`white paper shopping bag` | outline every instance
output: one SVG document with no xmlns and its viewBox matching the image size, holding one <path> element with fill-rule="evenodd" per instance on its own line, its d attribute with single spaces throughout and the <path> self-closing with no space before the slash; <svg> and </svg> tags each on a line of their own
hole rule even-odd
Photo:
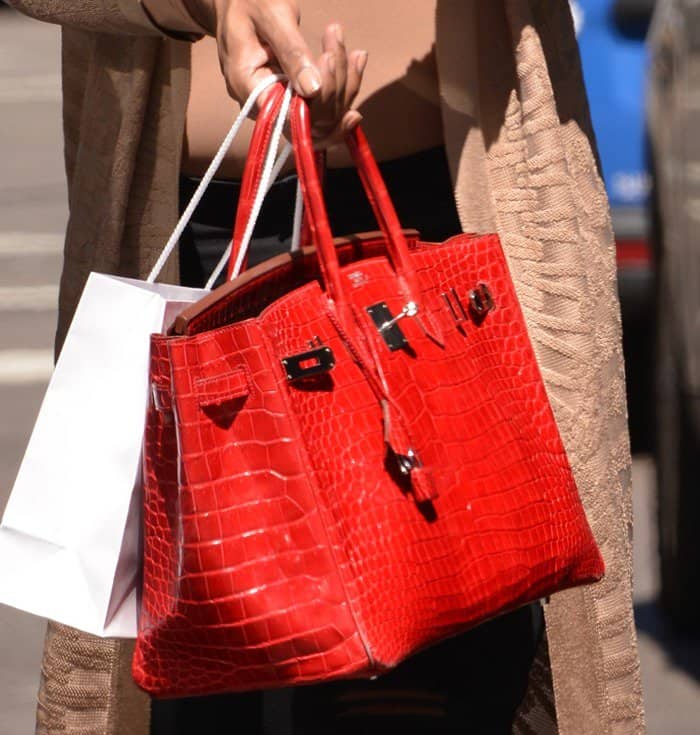
<svg viewBox="0 0 700 735">
<path fill-rule="evenodd" d="M 188 305 L 205 297 L 229 259 L 230 244 L 203 290 L 154 283 L 236 135 L 261 92 L 282 77 L 274 74 L 259 84 L 249 97 L 186 208 L 146 281 L 92 273 L 86 284 L 46 394 L 0 526 L 0 602 L 99 636 L 136 637 L 137 628 L 136 584 L 139 570 L 141 510 L 140 481 L 142 441 L 150 387 L 148 383 L 150 335 L 163 329 Z M 239 272 L 265 192 L 292 152 L 289 143 L 275 162 L 287 108 L 278 121 L 233 273 Z M 302 209 L 296 207 L 292 248 L 298 248 Z M 291 87 L 285 97 L 287 107 L 291 98 Z"/>
<path fill-rule="evenodd" d="M 132 491 L 138 485 L 144 420 L 148 399 L 149 335 L 162 330 L 166 314 L 176 314 L 186 305 L 202 298 L 207 290 L 144 282 L 92 273 L 86 285 L 51 380 L 0 526 L 0 602 L 102 636 L 133 637 L 136 632 L 135 580 L 138 568 L 139 532 L 139 494 Z"/>
</svg>

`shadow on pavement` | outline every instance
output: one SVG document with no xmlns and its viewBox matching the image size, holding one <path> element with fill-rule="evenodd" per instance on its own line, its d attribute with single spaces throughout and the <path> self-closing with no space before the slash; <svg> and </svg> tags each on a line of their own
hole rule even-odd
<svg viewBox="0 0 700 735">
<path fill-rule="evenodd" d="M 672 664 L 676 667 L 700 682 L 700 637 L 693 638 L 675 633 L 656 602 L 635 603 L 634 610 L 636 624 L 639 631 L 654 639 L 663 650 Z M 697 634 L 700 636 L 700 627 Z"/>
</svg>

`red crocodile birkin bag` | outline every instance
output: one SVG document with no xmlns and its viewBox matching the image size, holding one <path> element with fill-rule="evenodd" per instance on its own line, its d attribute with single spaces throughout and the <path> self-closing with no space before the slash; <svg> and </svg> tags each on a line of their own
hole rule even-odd
<svg viewBox="0 0 700 735">
<path fill-rule="evenodd" d="M 333 241 L 315 162 L 306 102 L 294 97 L 291 115 L 293 146 L 314 246 L 251 268 L 183 314 L 170 334 L 152 336 L 150 374 L 152 389 L 144 446 L 144 555 L 142 601 L 133 672 L 137 684 L 154 696 L 186 696 L 306 684 L 344 677 L 370 677 L 390 669 L 418 650 L 553 592 L 600 579 L 605 568 L 586 519 L 547 396 L 498 236 L 458 234 L 442 243 L 425 242 L 402 230 L 367 143 L 359 128 L 348 137 L 349 146 L 382 232 Z M 270 115 L 259 117 L 244 178 L 234 240 L 238 243 L 262 167 L 261 152 L 269 135 Z"/>
</svg>

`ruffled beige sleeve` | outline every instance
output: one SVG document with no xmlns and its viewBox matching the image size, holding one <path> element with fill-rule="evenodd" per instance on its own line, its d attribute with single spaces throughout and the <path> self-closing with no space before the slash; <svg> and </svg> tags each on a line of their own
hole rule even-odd
<svg viewBox="0 0 700 735">
<path fill-rule="evenodd" d="M 149 0 L 147 9 L 140 0 L 7 0 L 11 5 L 24 14 L 42 21 L 68 26 L 94 32 L 144 36 L 157 36 L 170 35 L 182 39 L 195 39 L 201 37 L 205 32 L 188 13 L 184 5 L 178 0 Z"/>
</svg>

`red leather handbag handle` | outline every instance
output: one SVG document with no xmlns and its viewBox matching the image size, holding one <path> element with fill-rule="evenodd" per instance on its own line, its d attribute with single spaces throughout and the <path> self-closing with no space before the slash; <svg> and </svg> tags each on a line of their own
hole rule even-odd
<svg viewBox="0 0 700 735">
<path fill-rule="evenodd" d="M 292 136 L 298 173 L 310 224 L 328 293 L 332 300 L 340 304 L 345 302 L 339 266 L 314 156 L 308 105 L 303 98 L 294 96 L 291 106 Z M 392 202 L 364 134 L 357 128 L 346 138 L 362 182 L 379 225 L 387 240 L 389 258 L 397 274 L 406 301 L 413 301 L 417 303 L 419 291 L 415 274 L 410 263 L 408 247 Z"/>
<path fill-rule="evenodd" d="M 228 266 L 228 280 L 230 278 L 239 254 L 243 238 L 252 210 L 264 166 L 267 149 L 275 122 L 280 109 L 285 88 L 283 84 L 279 83 L 272 86 L 258 115 L 251 139 L 249 152 L 244 169 L 232 237 L 233 244 Z M 306 209 L 302 217 L 301 245 L 304 246 L 312 243 L 311 231 Z M 319 150 L 316 154 L 316 163 L 320 178 L 323 177 L 325 166 L 325 152 Z M 242 263 L 241 271 L 246 269 L 247 263 L 247 256 Z"/>
<path fill-rule="evenodd" d="M 284 86 L 278 83 L 273 85 L 265 98 L 258 115 L 251 139 L 249 151 L 242 179 L 237 211 L 232 238 L 232 248 L 228 266 L 227 279 L 230 279 L 241 248 L 242 240 L 251 214 L 263 168 L 271 134 L 282 103 L 284 91 Z"/>
<path fill-rule="evenodd" d="M 406 287 L 408 291 L 418 293 L 414 272 L 411 268 L 407 243 L 397 214 L 383 178 L 363 131 L 358 125 L 347 135 L 345 139 L 379 227 L 388 239 L 390 257 L 399 276 L 407 280 Z"/>
<path fill-rule="evenodd" d="M 323 196 L 321 179 L 322 159 L 313 148 L 308 105 L 302 98 L 294 96 L 291 108 L 292 135 L 297 167 L 305 203 L 305 221 L 317 246 L 317 251 L 325 284 L 331 299 L 337 303 L 344 302 L 342 282 L 339 275 L 339 266 Z M 407 244 L 394 208 L 378 167 L 364 135 L 357 127 L 347 136 L 346 141 L 356 166 L 363 186 L 380 228 L 387 239 L 389 257 L 396 272 L 406 301 L 417 301 L 419 290 L 409 259 Z M 228 271 L 230 277 L 239 252 L 243 236 L 251 213 L 262 171 L 271 133 L 282 102 L 285 86 L 278 84 L 271 88 L 257 119 L 243 176 L 233 236 L 233 244 Z M 302 234 L 304 243 L 309 239 Z"/>
</svg>

